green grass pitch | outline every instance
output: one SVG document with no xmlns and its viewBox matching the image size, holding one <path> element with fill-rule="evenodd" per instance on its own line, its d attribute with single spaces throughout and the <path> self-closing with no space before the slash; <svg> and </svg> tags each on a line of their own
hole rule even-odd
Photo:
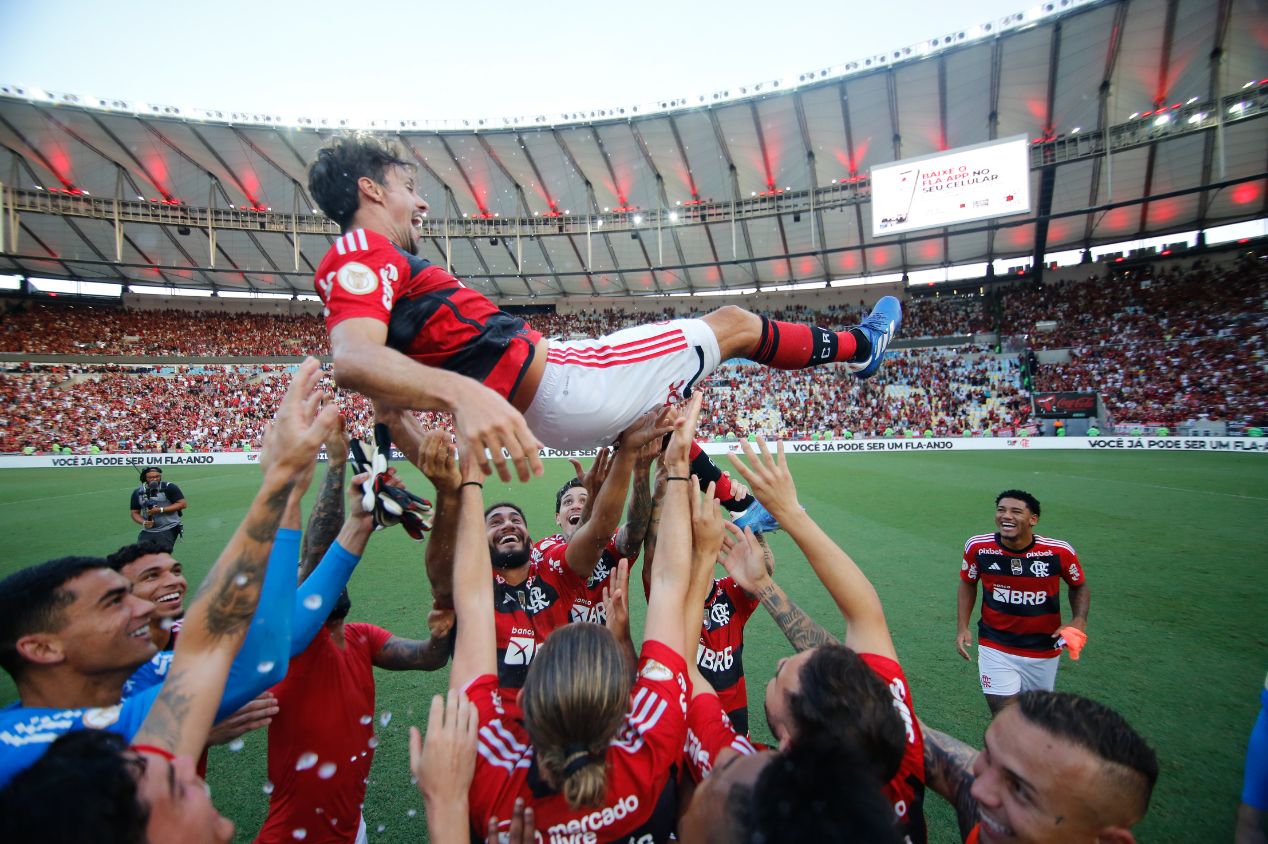
<svg viewBox="0 0 1268 844">
<path fill-rule="evenodd" d="M 992 530 L 993 495 L 1009 486 L 1030 490 L 1045 506 L 1039 532 L 1072 542 L 1085 564 L 1092 593 L 1088 646 L 1078 664 L 1064 659 L 1056 686 L 1096 698 L 1119 709 L 1157 747 L 1163 773 L 1148 817 L 1137 830 L 1144 842 L 1181 842 L 1229 838 L 1239 794 L 1244 753 L 1268 662 L 1268 574 L 1263 515 L 1268 498 L 1268 474 L 1259 455 L 1052 452 L 852 455 L 790 458 L 802 503 L 870 575 L 882 598 L 919 715 L 927 722 L 976 744 L 989 720 L 972 665 L 953 650 L 956 577 L 965 538 Z M 126 505 L 136 477 L 130 470 L 96 469 L 13 470 L 0 473 L 0 531 L 10 537 L 0 574 L 59 555 L 108 553 L 136 536 Z M 394 713 L 382 734 L 364 808 L 371 841 L 412 843 L 427 839 L 421 799 L 408 780 L 407 725 L 421 724 L 431 695 L 444 689 L 447 671 L 432 674 L 377 672 L 379 710 Z M 370 620 L 402 636 L 423 637 L 430 599 L 421 563 L 423 547 L 395 530 L 375 537 L 351 585 L 352 620 Z M 171 468 L 167 473 L 188 495 L 187 534 L 177 553 L 196 586 L 255 490 L 258 467 Z M 238 824 L 240 841 L 249 841 L 265 815 L 265 735 L 256 733 L 237 754 L 220 747 L 211 754 L 210 779 L 217 806 Z M 770 740 L 761 714 L 763 686 L 790 646 L 760 609 L 747 631 L 746 663 L 754 739 Z M 840 631 L 839 615 L 789 538 L 774 537 L 778 581 L 813 616 Z M 565 461 L 548 461 L 546 477 L 528 485 L 488 483 L 486 500 L 510 499 L 524 504 L 535 539 L 552 532 L 554 491 L 573 471 Z M 957 841 L 951 812 L 932 794 L 926 803 L 933 842 Z M 412 468 L 402 469 L 407 482 L 427 495 L 428 487 Z M 10 702 L 16 693 L 4 675 L 0 701 Z"/>
</svg>

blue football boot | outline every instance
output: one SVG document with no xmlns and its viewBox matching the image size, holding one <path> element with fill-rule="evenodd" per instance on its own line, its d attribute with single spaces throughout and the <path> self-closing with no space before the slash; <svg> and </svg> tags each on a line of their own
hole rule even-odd
<svg viewBox="0 0 1268 844">
<path fill-rule="evenodd" d="M 902 313 L 901 305 L 898 299 L 892 296 L 883 296 L 876 304 L 873 310 L 861 323 L 857 328 L 871 341 L 871 353 L 865 361 L 848 363 L 850 370 L 860 379 L 869 378 L 879 369 L 887 347 L 897 333 L 901 323 Z"/>
</svg>

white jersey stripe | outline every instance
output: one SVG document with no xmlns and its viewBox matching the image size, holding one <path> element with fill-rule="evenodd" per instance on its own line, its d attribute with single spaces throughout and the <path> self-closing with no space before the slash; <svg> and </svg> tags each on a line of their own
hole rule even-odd
<svg viewBox="0 0 1268 844">
<path fill-rule="evenodd" d="M 361 250 L 367 250 L 369 249 L 364 229 L 357 229 L 356 232 L 358 244 Z"/>
<path fill-rule="evenodd" d="M 335 240 L 335 246 L 336 250 L 339 255 L 346 255 L 347 252 L 343 236 L 341 236 Z"/>
</svg>

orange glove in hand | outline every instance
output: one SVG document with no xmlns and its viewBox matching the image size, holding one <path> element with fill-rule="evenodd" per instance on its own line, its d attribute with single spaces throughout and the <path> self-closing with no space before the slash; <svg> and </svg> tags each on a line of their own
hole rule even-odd
<svg viewBox="0 0 1268 844">
<path fill-rule="evenodd" d="M 1087 635 L 1081 630 L 1072 626 L 1064 626 L 1057 631 L 1058 638 L 1057 647 L 1064 645 L 1068 650 L 1070 658 L 1077 661 L 1080 657 L 1081 651 L 1087 641 Z"/>
</svg>

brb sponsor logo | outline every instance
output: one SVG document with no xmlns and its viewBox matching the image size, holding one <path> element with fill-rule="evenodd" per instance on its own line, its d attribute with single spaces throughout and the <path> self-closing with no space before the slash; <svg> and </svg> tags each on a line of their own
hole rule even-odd
<svg viewBox="0 0 1268 844">
<path fill-rule="evenodd" d="M 1044 591 L 1021 590 L 1013 589 L 1003 585 L 994 585 L 992 592 L 992 597 L 995 601 L 1011 605 L 1028 606 L 1041 606 L 1045 604 L 1050 596 Z"/>
<path fill-rule="evenodd" d="M 719 650 L 710 649 L 700 642 L 697 653 L 697 662 L 701 669 L 706 671 L 721 672 L 731 669 L 734 664 L 734 646 L 729 646 Z"/>
</svg>

